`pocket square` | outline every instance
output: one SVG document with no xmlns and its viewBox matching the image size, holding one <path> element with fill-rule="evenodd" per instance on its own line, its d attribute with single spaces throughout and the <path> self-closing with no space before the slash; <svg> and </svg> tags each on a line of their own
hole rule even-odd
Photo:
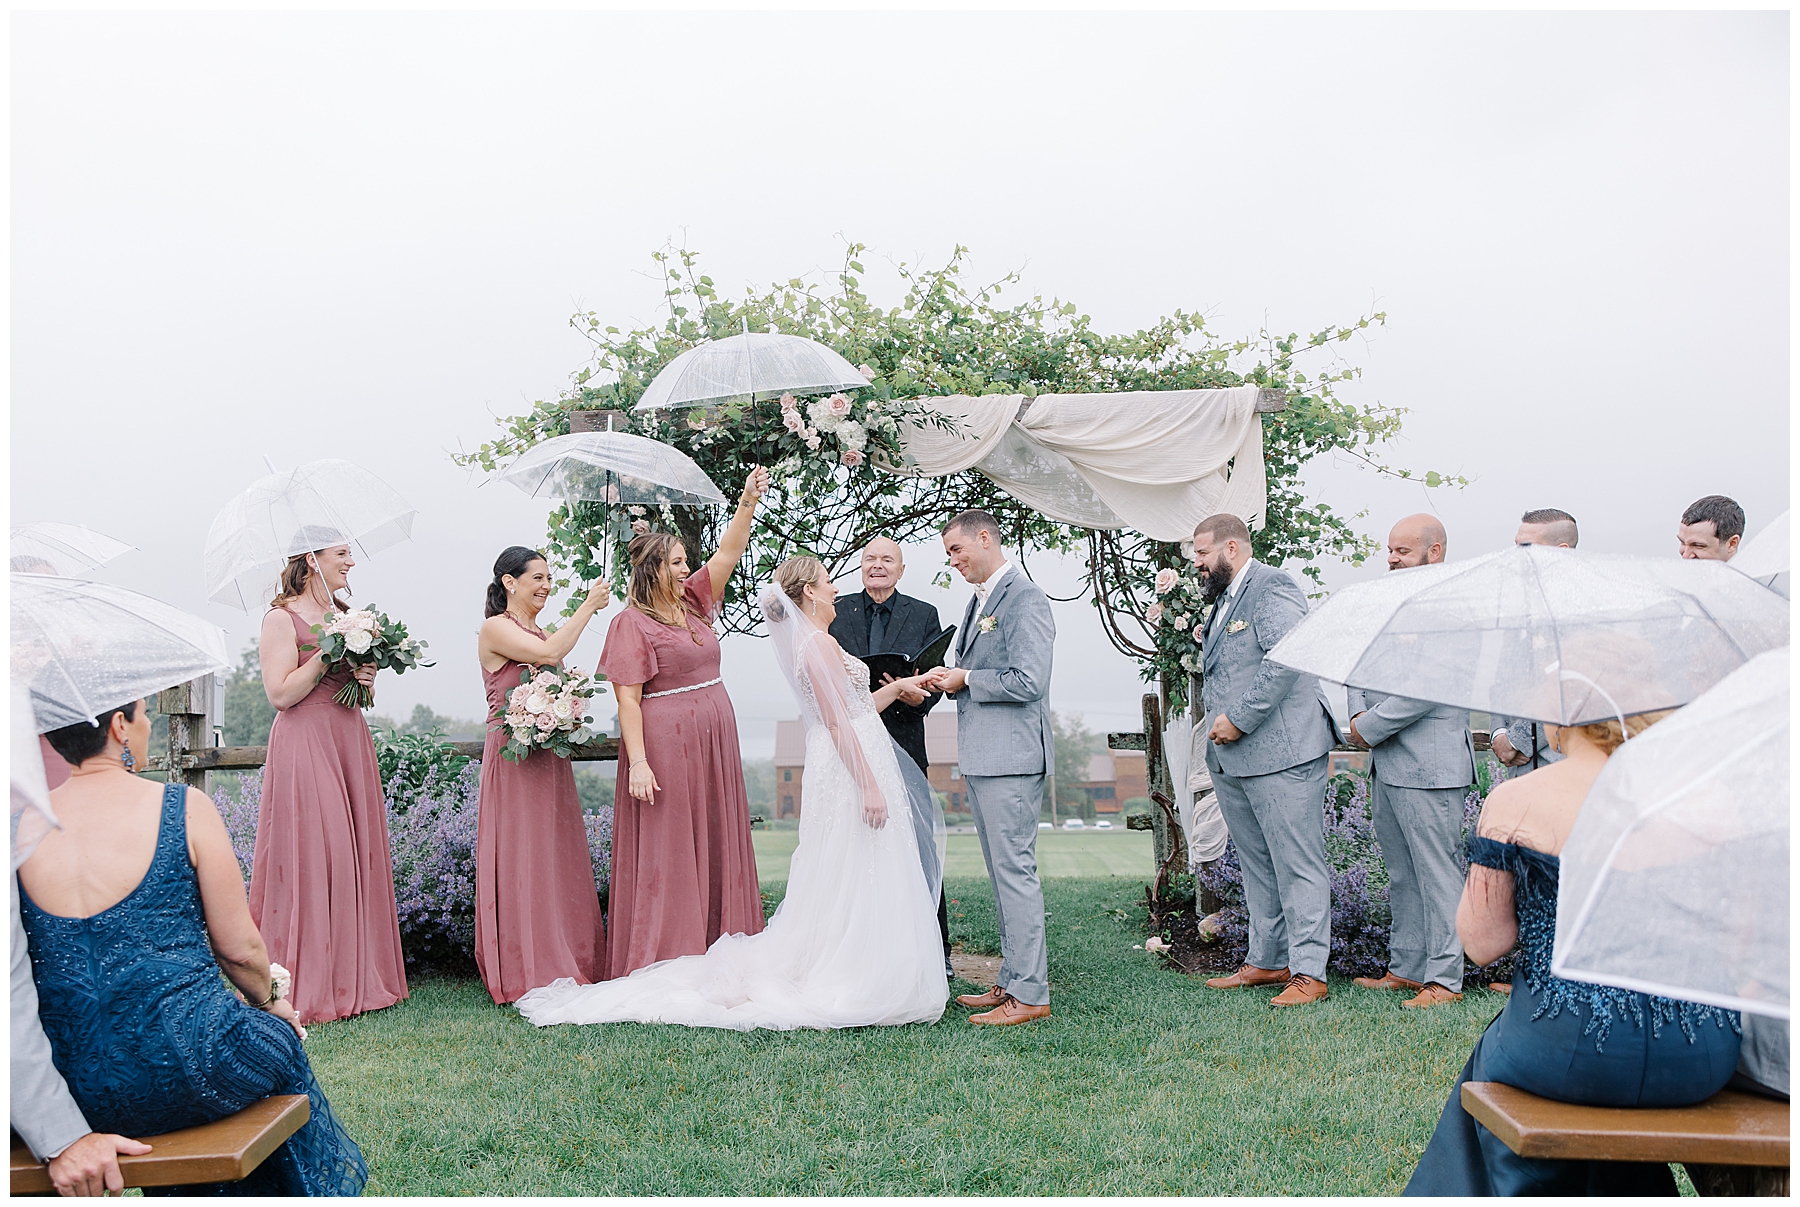
<svg viewBox="0 0 1800 1207">
<path fill-rule="evenodd" d="M 1248 621 L 1241 619 L 1232 621 L 1228 626 L 1226 630 L 1227 634 L 1234 634 L 1245 630 L 1248 626 Z"/>
</svg>

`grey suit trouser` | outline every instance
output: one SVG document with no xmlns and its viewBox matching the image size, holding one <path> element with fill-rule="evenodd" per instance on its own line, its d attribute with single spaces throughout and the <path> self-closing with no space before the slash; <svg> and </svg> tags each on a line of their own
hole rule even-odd
<svg viewBox="0 0 1800 1207">
<path fill-rule="evenodd" d="M 1392 917 L 1389 970 L 1399 977 L 1419 982 L 1440 984 L 1455 992 L 1462 991 L 1464 955 L 1456 929 L 1456 914 L 1465 878 L 1458 862 L 1466 788 L 1432 789 L 1400 787 L 1382 784 L 1378 772 L 1371 776 L 1371 807 L 1375 833 L 1390 880 L 1389 894 Z"/>
<path fill-rule="evenodd" d="M 963 778 L 994 892 L 1003 959 L 995 985 L 1026 1005 L 1044 1005 L 1049 1003 L 1044 908 L 1035 852 L 1045 776 L 1039 775 L 967 776 Z"/>
<path fill-rule="evenodd" d="M 1249 921 L 1248 963 L 1262 969 L 1288 969 L 1291 973 L 1324 980 L 1330 952 L 1330 870 L 1322 834 L 1327 755 L 1313 760 L 1269 774 L 1241 777 L 1213 772 L 1214 790 L 1238 855 Z"/>
</svg>

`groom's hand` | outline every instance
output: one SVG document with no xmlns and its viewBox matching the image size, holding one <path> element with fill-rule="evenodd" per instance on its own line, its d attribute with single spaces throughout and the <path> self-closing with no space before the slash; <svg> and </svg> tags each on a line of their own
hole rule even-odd
<svg viewBox="0 0 1800 1207">
<path fill-rule="evenodd" d="M 937 672 L 931 685 L 933 690 L 954 694 L 963 690 L 967 683 L 967 672 L 962 668 L 947 668 Z"/>
<path fill-rule="evenodd" d="M 1208 734 L 1215 743 L 1228 744 L 1240 739 L 1244 734 L 1229 720 L 1224 713 L 1220 713 Z"/>
</svg>

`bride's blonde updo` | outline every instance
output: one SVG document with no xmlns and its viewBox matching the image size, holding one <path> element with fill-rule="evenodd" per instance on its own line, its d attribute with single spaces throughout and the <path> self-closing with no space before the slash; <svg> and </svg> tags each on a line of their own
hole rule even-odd
<svg viewBox="0 0 1800 1207">
<path fill-rule="evenodd" d="M 1651 726 L 1674 713 L 1675 709 L 1667 709 L 1626 716 L 1623 729 L 1617 719 L 1571 727 L 1583 734 L 1585 738 L 1609 756 L 1626 742 L 1628 733 L 1634 739 Z"/>
<path fill-rule="evenodd" d="M 794 605 L 804 611 L 805 603 L 804 588 L 818 583 L 827 577 L 825 568 L 819 560 L 810 556 L 801 555 L 788 558 L 776 567 L 773 576 L 775 584 Z M 778 620 L 784 618 L 774 609 L 779 607 L 779 600 L 769 600 L 772 607 L 766 606 L 765 611 L 771 613 L 770 619 Z"/>
</svg>

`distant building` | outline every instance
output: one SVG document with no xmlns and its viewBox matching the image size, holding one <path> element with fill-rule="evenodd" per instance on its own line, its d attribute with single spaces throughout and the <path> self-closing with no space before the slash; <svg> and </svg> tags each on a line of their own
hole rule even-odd
<svg viewBox="0 0 1800 1207">
<path fill-rule="evenodd" d="M 1082 777 L 1069 784 L 1070 790 L 1086 795 L 1096 814 L 1116 814 L 1121 812 L 1126 802 L 1135 798 L 1147 798 L 1146 755 L 1142 752 L 1113 751 L 1092 755 L 1081 772 Z M 1067 796 L 1059 790 L 1059 799 L 1068 800 Z"/>
</svg>

